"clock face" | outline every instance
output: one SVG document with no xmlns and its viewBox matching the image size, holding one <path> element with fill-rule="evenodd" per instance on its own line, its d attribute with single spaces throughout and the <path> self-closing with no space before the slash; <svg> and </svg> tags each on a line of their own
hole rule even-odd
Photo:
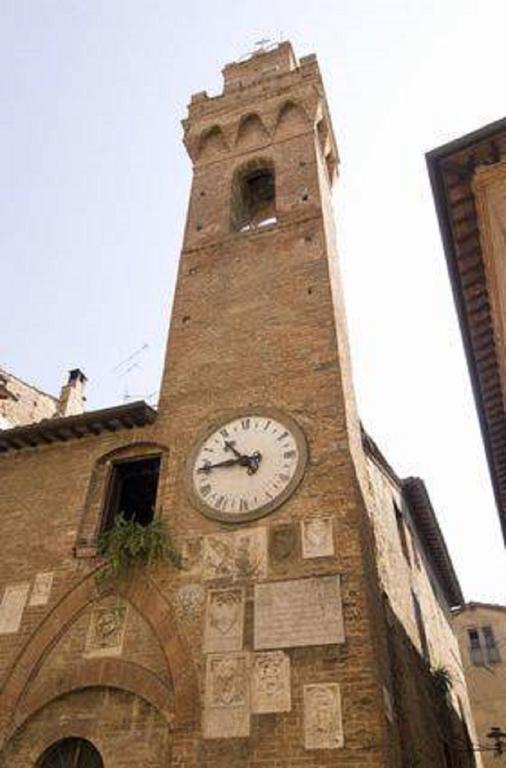
<svg viewBox="0 0 506 768">
<path fill-rule="evenodd" d="M 283 502 L 295 488 L 302 476 L 307 456 L 306 443 L 302 432 L 294 422 L 286 417 L 273 417 L 253 412 L 241 415 L 220 425 L 198 444 L 193 454 L 190 464 L 192 494 L 200 510 L 209 516 L 223 521 L 236 522 L 253 519 L 267 513 Z"/>
</svg>

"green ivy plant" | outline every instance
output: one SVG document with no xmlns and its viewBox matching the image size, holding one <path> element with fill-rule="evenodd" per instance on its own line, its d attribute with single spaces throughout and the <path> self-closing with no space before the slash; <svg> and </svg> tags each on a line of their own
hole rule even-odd
<svg viewBox="0 0 506 768">
<path fill-rule="evenodd" d="M 440 694 L 446 698 L 449 694 L 453 686 L 453 682 L 451 674 L 446 667 L 441 665 L 437 667 L 432 668 L 431 673 L 435 688 Z"/>
<path fill-rule="evenodd" d="M 127 520 L 121 513 L 115 518 L 113 526 L 101 535 L 98 544 L 98 553 L 106 559 L 105 565 L 97 573 L 97 585 L 102 586 L 105 582 L 125 578 L 132 568 L 143 566 L 149 566 L 155 563 L 169 563 L 177 568 L 181 568 L 181 557 L 174 547 L 164 522 L 159 518 L 144 526 L 132 519 Z"/>
</svg>

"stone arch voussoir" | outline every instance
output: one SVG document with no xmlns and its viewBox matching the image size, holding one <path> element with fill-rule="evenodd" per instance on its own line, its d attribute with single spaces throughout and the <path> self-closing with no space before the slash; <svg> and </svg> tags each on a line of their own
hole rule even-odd
<svg viewBox="0 0 506 768">
<path fill-rule="evenodd" d="M 34 687 L 20 703 L 15 714 L 12 731 L 17 730 L 29 719 L 49 703 L 69 693 L 95 687 L 113 688 L 134 694 L 158 710 L 169 725 L 173 725 L 175 719 L 170 689 L 152 671 L 134 663 L 115 658 L 85 659 L 80 662 L 79 667 L 48 685 L 47 683 Z"/>
<path fill-rule="evenodd" d="M 197 721 L 199 704 L 198 684 L 193 660 L 186 642 L 178 633 L 175 612 L 154 583 L 142 573 L 137 573 L 118 587 L 118 592 L 142 615 L 153 631 L 165 655 L 168 673 L 172 681 L 174 693 L 174 705 L 171 721 L 174 728 L 190 725 Z M 0 694 L 0 744 L 12 732 L 17 720 L 17 712 L 23 699 L 29 701 L 31 696 L 30 686 L 45 657 L 71 625 L 88 606 L 103 595 L 98 591 L 93 572 L 65 595 L 31 636 L 17 658 Z M 128 674 L 128 680 L 132 681 L 133 669 Z M 106 666 L 101 669 L 112 669 Z"/>
</svg>

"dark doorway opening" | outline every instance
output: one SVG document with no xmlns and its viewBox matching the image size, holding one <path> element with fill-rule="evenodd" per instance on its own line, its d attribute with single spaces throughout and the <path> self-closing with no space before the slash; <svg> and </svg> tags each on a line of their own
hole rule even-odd
<svg viewBox="0 0 506 768">
<path fill-rule="evenodd" d="M 36 768 L 103 768 L 103 762 L 99 753 L 92 743 L 85 739 L 71 737 L 59 740 L 46 749 L 39 759 L 36 764 Z"/>
</svg>

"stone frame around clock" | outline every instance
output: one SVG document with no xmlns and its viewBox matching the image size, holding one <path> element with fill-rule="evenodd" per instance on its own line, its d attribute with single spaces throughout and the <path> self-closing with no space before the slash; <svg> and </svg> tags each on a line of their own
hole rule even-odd
<svg viewBox="0 0 506 768">
<path fill-rule="evenodd" d="M 303 477 L 308 460 L 309 454 L 307 439 L 304 432 L 295 419 L 284 412 L 275 408 L 250 406 L 244 409 L 238 408 L 227 412 L 223 412 L 199 432 L 194 442 L 186 463 L 184 480 L 187 494 L 193 506 L 207 518 L 221 522 L 235 524 L 254 520 L 266 516 L 284 503 L 295 492 Z M 203 442 L 214 432 L 229 422 L 242 417 L 252 417 L 256 415 L 265 418 L 271 418 L 285 425 L 292 433 L 296 442 L 299 455 L 299 460 L 292 479 L 279 495 L 271 501 L 256 510 L 242 514 L 223 514 L 208 506 L 195 492 L 193 480 L 193 469 L 196 458 Z"/>
</svg>

